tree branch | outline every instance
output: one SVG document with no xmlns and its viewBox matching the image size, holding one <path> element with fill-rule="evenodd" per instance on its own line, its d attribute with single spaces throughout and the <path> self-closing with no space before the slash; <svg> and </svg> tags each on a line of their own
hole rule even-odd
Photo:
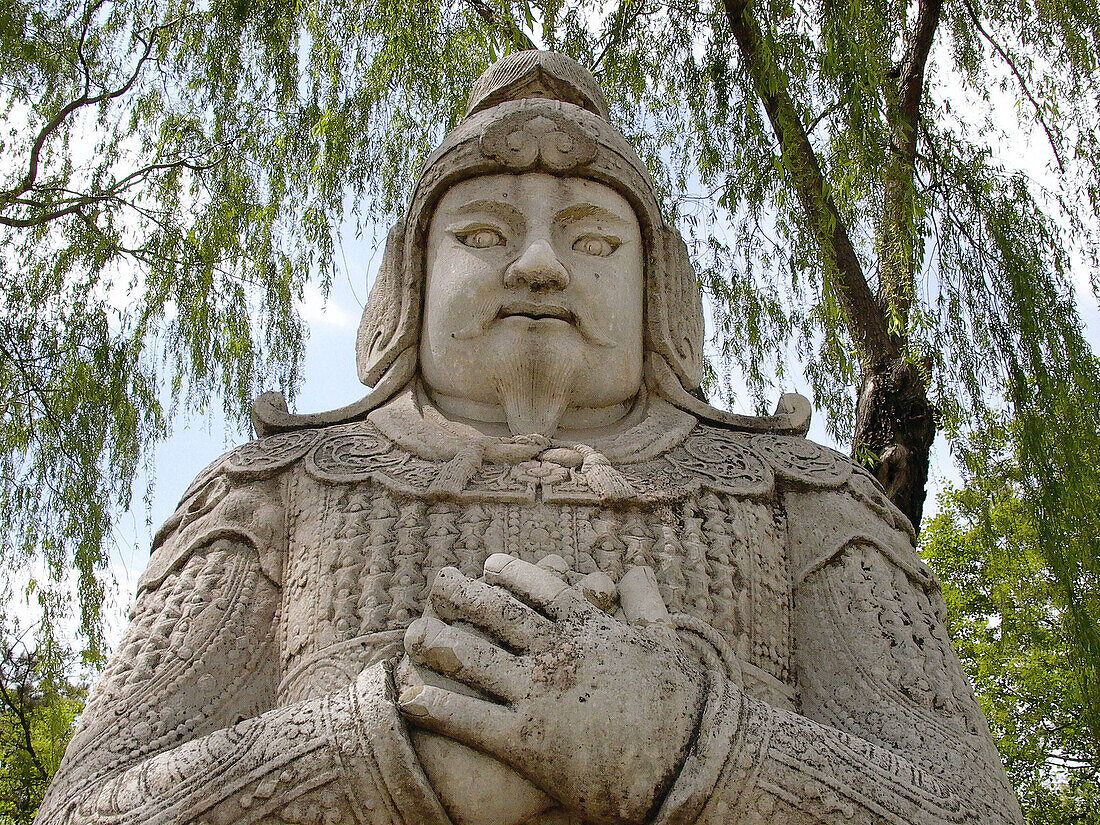
<svg viewBox="0 0 1100 825">
<path fill-rule="evenodd" d="M 982 24 L 970 0 L 963 0 L 967 12 L 976 29 L 991 46 L 1009 69 L 1017 81 L 1022 91 L 1036 113 L 1036 117 L 1045 134 L 1050 145 L 1060 172 L 1064 175 L 1065 171 L 1063 160 L 1052 130 L 1045 118 L 1041 106 L 1032 93 L 1026 79 L 1011 57 L 992 37 Z"/>
<path fill-rule="evenodd" d="M 628 31 L 645 12 L 645 0 L 620 0 L 606 33 L 607 40 L 600 53 L 589 68 L 593 75 L 599 76 L 601 64 L 611 50 L 619 45 L 625 38 Z"/>
<path fill-rule="evenodd" d="M 466 0 L 467 4 L 488 24 L 495 29 L 503 33 L 511 39 L 512 45 L 522 50 L 537 49 L 536 45 L 531 40 L 511 19 L 502 13 L 498 14 L 485 0 Z"/>
<path fill-rule="evenodd" d="M 66 428 L 61 420 L 55 413 L 48 397 L 49 391 L 41 386 L 22 360 L 16 359 L 6 347 L 0 341 L 0 356 L 13 365 L 22 377 L 31 393 L 38 399 L 42 409 L 42 414 L 51 425 L 55 431 L 71 437 L 75 435 Z"/>
<path fill-rule="evenodd" d="M 68 206 L 62 209 L 52 211 L 40 216 L 33 218 L 22 219 L 18 218 L 10 218 L 0 215 L 0 225 L 15 228 L 28 228 L 41 225 L 50 221 L 78 212 L 87 204 L 83 202 Z"/>
<path fill-rule="evenodd" d="M 939 23 L 942 10 L 942 0 L 919 0 L 916 24 L 899 80 L 899 125 L 906 130 L 905 155 L 911 162 L 915 159 L 920 102 L 923 94 L 926 65 Z"/>
<path fill-rule="evenodd" d="M 914 199 L 914 181 L 918 126 L 927 60 L 941 18 L 942 0 L 918 0 L 916 20 L 898 75 L 898 84 L 893 94 L 888 91 L 887 118 L 891 133 L 890 152 L 886 160 L 883 183 L 883 204 L 879 228 L 879 256 L 880 262 L 879 303 L 895 314 L 902 329 L 907 324 L 914 293 L 914 282 L 917 265 Z"/>
<path fill-rule="evenodd" d="M 843 221 L 828 189 L 818 160 L 786 86 L 785 79 L 765 44 L 760 26 L 748 7 L 748 0 L 723 0 L 727 18 L 743 61 L 779 142 L 781 155 L 823 257 L 825 268 L 848 320 L 848 326 L 861 362 L 866 369 L 897 357 L 900 352 L 899 341 L 890 334 L 881 308 L 873 296 Z"/>
<path fill-rule="evenodd" d="M 0 677 L 0 699 L 17 721 L 22 742 L 17 746 L 26 752 L 43 780 L 49 775 L 36 750 L 33 739 L 32 723 L 27 714 L 27 706 L 30 690 L 30 674 L 33 669 L 33 664 L 30 653 L 25 653 L 22 658 L 24 662 L 20 667 L 22 672 L 18 674 L 5 672 Z M 4 664 L 13 669 L 17 666 L 15 650 L 4 643 L 3 656 Z M 9 680 L 14 686 L 19 696 L 12 696 L 9 686 Z"/>
<path fill-rule="evenodd" d="M 83 53 L 83 45 L 91 14 L 103 3 L 97 3 L 85 18 L 85 27 L 78 46 L 78 54 L 84 73 L 84 90 L 82 94 L 62 107 L 39 132 L 31 147 L 27 171 L 18 186 L 0 194 L 0 204 L 6 204 L 21 196 L 33 188 L 38 175 L 41 153 L 49 139 L 73 113 L 82 108 L 95 105 L 115 99 L 127 93 L 136 82 L 150 56 L 157 37 L 178 22 L 178 18 L 150 29 L 146 38 L 136 34 L 135 38 L 144 48 L 131 73 L 121 85 L 96 95 L 91 94 L 90 70 Z M 29 224 L 17 223 L 7 223 L 11 226 L 24 226 Z"/>
<path fill-rule="evenodd" d="M 60 198 L 50 206 L 44 201 L 39 201 L 18 196 L 9 200 L 8 205 L 16 205 L 32 209 L 42 209 L 45 213 L 33 217 L 25 218 L 8 217 L 0 214 L 0 225 L 15 228 L 27 228 L 41 225 L 75 213 L 82 213 L 85 208 L 94 204 L 115 200 L 124 205 L 133 205 L 120 199 L 120 195 L 142 179 L 155 172 L 173 169 L 185 169 L 197 172 L 206 171 L 220 164 L 225 157 L 199 159 L 187 158 L 171 161 L 153 162 L 132 171 L 105 189 L 86 194 L 62 188 L 41 189 L 37 192 L 50 191 L 71 194 L 72 198 Z"/>
</svg>

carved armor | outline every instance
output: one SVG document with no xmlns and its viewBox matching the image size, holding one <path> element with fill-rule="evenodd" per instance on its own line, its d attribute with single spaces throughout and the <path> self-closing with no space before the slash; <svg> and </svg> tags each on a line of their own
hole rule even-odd
<svg viewBox="0 0 1100 825">
<path fill-rule="evenodd" d="M 142 583 L 129 635 L 95 692 L 42 814 L 42 822 L 181 822 L 238 823 L 447 822 L 394 711 L 384 664 L 398 654 L 402 631 L 421 611 L 433 572 L 449 564 L 475 576 L 491 549 L 536 561 L 553 552 L 579 574 L 602 570 L 616 580 L 631 564 L 650 566 L 687 643 L 713 668 L 723 652 L 741 662 L 744 694 L 730 686 L 737 674 L 712 677 L 708 707 L 685 765 L 655 821 L 684 822 L 1006 822 L 1020 818 L 983 722 L 947 637 L 937 582 L 913 552 L 911 530 L 872 478 L 846 458 L 802 439 L 716 429 L 656 398 L 639 404 L 628 426 L 606 443 L 576 445 L 472 438 L 409 390 L 361 422 L 272 436 L 228 453 L 198 478 L 163 531 Z"/>
</svg>

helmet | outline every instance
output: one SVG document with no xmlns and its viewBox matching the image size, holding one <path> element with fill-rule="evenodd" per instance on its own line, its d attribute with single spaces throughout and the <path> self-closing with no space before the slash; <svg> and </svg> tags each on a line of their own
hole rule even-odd
<svg viewBox="0 0 1100 825">
<path fill-rule="evenodd" d="M 388 235 L 385 254 L 361 321 L 357 345 L 357 362 L 361 381 L 374 387 L 405 351 L 418 345 L 424 284 L 425 238 L 436 203 L 454 183 L 481 175 L 538 171 L 560 176 L 583 177 L 611 187 L 629 200 L 640 222 L 645 253 L 645 351 L 662 356 L 687 391 L 698 389 L 702 375 L 703 316 L 700 292 L 680 233 L 664 223 L 650 175 L 623 135 L 607 121 L 607 103 L 590 73 L 570 58 L 552 52 L 527 51 L 510 54 L 493 65 L 473 86 L 465 118 L 430 156 L 414 190 L 407 213 Z"/>
</svg>

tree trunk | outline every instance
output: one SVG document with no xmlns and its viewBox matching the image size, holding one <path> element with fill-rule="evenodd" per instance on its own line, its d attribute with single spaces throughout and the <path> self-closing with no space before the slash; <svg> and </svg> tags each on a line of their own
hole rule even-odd
<svg viewBox="0 0 1100 825">
<path fill-rule="evenodd" d="M 864 379 L 857 406 L 852 455 L 858 459 L 870 452 L 875 458 L 870 467 L 893 503 L 909 518 L 915 529 L 919 531 L 925 498 L 931 447 L 936 433 L 936 412 L 928 399 L 924 378 L 916 365 L 901 359 L 894 359 L 869 372 Z"/>
<path fill-rule="evenodd" d="M 822 170 L 821 165 L 788 87 L 787 79 L 748 0 L 723 0 L 723 6 L 745 70 L 749 75 L 778 140 L 787 180 L 795 191 L 820 250 L 823 273 L 844 312 L 851 340 L 862 364 L 870 364 L 859 395 L 852 453 L 859 459 L 871 452 L 875 459 L 872 468 L 892 500 L 919 530 L 931 449 L 937 428 L 920 369 L 902 359 L 907 349 L 906 329 L 918 266 L 915 245 L 914 183 L 917 133 L 926 64 L 942 12 L 942 0 L 919 0 L 914 26 L 907 39 L 904 61 L 897 67 L 898 91 L 889 106 L 888 121 L 893 134 L 883 186 L 885 203 L 880 226 L 879 294 L 875 296 Z"/>
</svg>

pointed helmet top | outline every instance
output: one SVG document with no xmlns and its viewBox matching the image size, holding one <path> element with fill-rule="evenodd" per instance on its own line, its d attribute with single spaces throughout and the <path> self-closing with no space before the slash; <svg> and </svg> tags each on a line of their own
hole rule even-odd
<svg viewBox="0 0 1100 825">
<path fill-rule="evenodd" d="M 608 103 L 592 74 L 575 60 L 556 52 L 529 50 L 512 53 L 495 62 L 481 76 L 472 87 L 466 111 L 466 117 L 504 102 L 530 98 L 543 98 L 567 102 L 585 109 L 606 121 L 609 117 Z"/>
</svg>

